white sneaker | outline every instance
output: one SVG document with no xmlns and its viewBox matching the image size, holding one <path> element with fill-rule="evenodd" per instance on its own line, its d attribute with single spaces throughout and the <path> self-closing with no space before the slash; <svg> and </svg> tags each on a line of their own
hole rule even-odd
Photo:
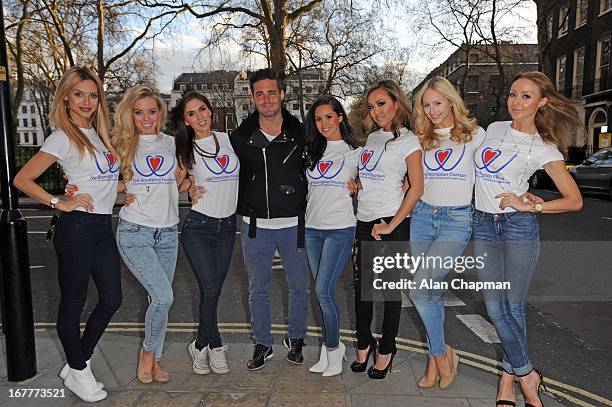
<svg viewBox="0 0 612 407">
<path fill-rule="evenodd" d="M 208 359 L 208 346 L 205 347 L 200 351 L 195 347 L 196 341 L 193 341 L 188 347 L 188 352 L 192 359 L 192 368 L 194 373 L 202 375 L 209 374 L 210 370 Z"/>
<path fill-rule="evenodd" d="M 96 381 L 88 365 L 84 370 L 77 370 L 70 368 L 65 380 L 64 381 L 64 385 L 76 395 L 84 401 L 89 402 L 94 402 L 102 400 L 107 397 L 107 392 L 98 388 L 96 384 Z"/>
<path fill-rule="evenodd" d="M 323 373 L 327 367 L 328 363 L 327 352 L 325 344 L 323 344 L 321 348 L 320 357 L 318 362 L 313 365 L 309 368 L 309 371 L 315 373 Z"/>
<path fill-rule="evenodd" d="M 70 368 L 67 362 L 60 371 L 59 373 L 59 377 L 63 380 L 65 380 L 68 374 Z M 104 387 L 103 383 L 101 382 L 96 382 L 98 389 L 103 389 Z M 91 359 L 90 359 L 86 361 L 87 368 L 88 367 L 90 367 L 90 363 Z"/>
<path fill-rule="evenodd" d="M 209 348 L 208 352 L 210 364 L 210 368 L 214 373 L 219 374 L 225 374 L 229 373 L 229 367 L 227 363 L 225 353 L 229 346 L 225 345 L 220 347 L 214 348 Z"/>
<path fill-rule="evenodd" d="M 340 341 L 338 348 L 332 351 L 327 351 L 328 366 L 322 374 L 323 377 L 326 377 L 338 375 L 342 373 L 343 365 L 343 359 L 346 359 L 345 353 L 346 349 L 345 345 Z"/>
</svg>

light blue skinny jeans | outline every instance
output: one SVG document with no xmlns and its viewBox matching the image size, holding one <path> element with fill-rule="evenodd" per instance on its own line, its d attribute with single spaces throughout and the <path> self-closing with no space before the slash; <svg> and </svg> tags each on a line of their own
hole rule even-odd
<svg viewBox="0 0 612 407">
<path fill-rule="evenodd" d="M 433 206 L 419 200 L 413 210 L 411 220 L 410 243 L 412 256 L 420 256 L 432 260 L 439 257 L 443 259 L 448 256 L 454 258 L 461 256 L 469 241 L 472 229 L 472 205 L 456 206 Z M 425 326 L 430 356 L 443 356 L 446 351 L 444 332 L 445 309 L 442 297 L 443 290 L 436 289 L 418 288 L 425 279 L 430 288 L 433 283 L 442 282 L 452 269 L 444 267 L 444 262 L 436 261 L 431 261 L 428 267 L 418 267 L 414 279 L 417 289 L 411 290 L 410 297 L 416 308 Z"/>
<path fill-rule="evenodd" d="M 148 294 L 149 302 L 145 318 L 145 338 L 143 344 L 144 352 L 155 352 L 155 358 L 158 362 L 161 358 L 167 325 L 167 316 L 173 301 L 172 283 L 174 276 L 177 258 L 178 242 L 177 225 L 166 228 L 154 228 L 140 225 L 120 219 L 117 231 L 116 239 L 120 255 L 130 271 L 146 290 Z"/>
</svg>

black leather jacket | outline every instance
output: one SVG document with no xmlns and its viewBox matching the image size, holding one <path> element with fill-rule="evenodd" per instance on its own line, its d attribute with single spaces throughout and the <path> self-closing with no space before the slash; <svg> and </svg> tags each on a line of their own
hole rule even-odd
<svg viewBox="0 0 612 407">
<path fill-rule="evenodd" d="M 303 155 L 305 145 L 304 128 L 298 119 L 283 108 L 283 113 L 282 133 L 270 142 L 259 128 L 259 113 L 256 111 L 246 118 L 230 137 L 232 145 L 240 161 L 240 171 L 237 213 L 250 218 L 254 238 L 255 218 L 274 218 L 298 216 L 302 224 L 306 208 L 307 185 Z"/>
</svg>

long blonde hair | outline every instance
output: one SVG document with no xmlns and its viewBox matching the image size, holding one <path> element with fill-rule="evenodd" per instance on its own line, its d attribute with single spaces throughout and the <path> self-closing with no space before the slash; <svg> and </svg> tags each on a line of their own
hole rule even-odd
<svg viewBox="0 0 612 407">
<path fill-rule="evenodd" d="M 372 92 L 378 89 L 383 89 L 389 96 L 393 102 L 397 103 L 397 110 L 395 116 L 392 121 L 390 130 L 393 134 L 394 138 L 388 141 L 387 143 L 396 139 L 399 135 L 399 130 L 403 127 L 411 130 L 412 118 L 412 111 L 405 93 L 397 83 L 391 80 L 381 80 L 370 87 L 365 93 L 362 99 L 362 109 L 363 127 L 368 134 L 381 128 L 379 127 L 372 118 L 369 112 L 367 99 Z"/>
<path fill-rule="evenodd" d="M 545 142 L 556 145 L 559 151 L 567 158 L 567 149 L 574 130 L 579 129 L 586 131 L 578 113 L 572 102 L 558 92 L 557 91 L 551 81 L 544 73 L 534 71 L 517 74 L 512 80 L 512 84 L 520 79 L 526 79 L 531 81 L 539 88 L 540 96 L 548 98 L 548 102 L 544 106 L 540 107 L 536 113 L 535 120 L 536 127 L 540 136 Z"/>
<path fill-rule="evenodd" d="M 159 135 L 162 127 L 165 123 L 166 111 L 165 105 L 158 91 L 153 87 L 142 85 L 138 85 L 131 88 L 126 91 L 117 107 L 114 117 L 115 124 L 112 130 L 112 134 L 111 141 L 116 153 L 120 160 L 120 170 L 124 180 L 128 181 L 133 178 L 132 164 L 135 158 L 135 154 L 138 147 L 140 133 L 134 123 L 133 116 L 135 103 L 140 99 L 148 97 L 153 98 L 156 102 L 159 111 L 156 134 Z"/>
<path fill-rule="evenodd" d="M 49 116 L 50 123 L 64 132 L 72 143 L 78 150 L 80 156 L 86 151 L 93 155 L 93 146 L 91 142 L 71 117 L 69 108 L 66 100 L 71 90 L 79 83 L 86 80 L 91 80 L 96 84 L 98 92 L 98 100 L 97 107 L 91 118 L 91 124 L 106 147 L 112 151 L 111 143 L 109 138 L 110 124 L 107 102 L 102 83 L 98 76 L 91 68 L 84 66 L 75 66 L 66 70 L 59 82 L 53 100 Z"/>
<path fill-rule="evenodd" d="M 453 85 L 445 78 L 438 76 L 428 80 L 419 91 L 416 97 L 415 108 L 415 131 L 419 138 L 421 145 L 425 151 L 431 150 L 439 147 L 441 142 L 441 136 L 434 131 L 435 129 L 434 125 L 425 114 L 422 100 L 426 91 L 430 89 L 437 91 L 450 102 L 454 121 L 454 125 L 451 131 L 450 139 L 458 143 L 466 143 L 472 140 L 473 134 L 478 128 L 476 120 L 468 117 L 468 110 L 460 96 Z"/>
</svg>

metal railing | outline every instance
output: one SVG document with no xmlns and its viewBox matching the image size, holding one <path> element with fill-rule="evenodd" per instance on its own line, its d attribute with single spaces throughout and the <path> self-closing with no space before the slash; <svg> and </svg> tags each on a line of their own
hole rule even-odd
<svg viewBox="0 0 612 407">
<path fill-rule="evenodd" d="M 64 192 L 65 184 L 66 183 L 63 177 L 63 173 L 58 163 L 55 163 L 42 174 L 36 181 L 39 185 L 51 194 L 60 194 Z M 15 149 L 16 170 L 19 171 L 27 162 L 31 158 L 39 151 L 40 147 L 16 146 Z"/>
</svg>

